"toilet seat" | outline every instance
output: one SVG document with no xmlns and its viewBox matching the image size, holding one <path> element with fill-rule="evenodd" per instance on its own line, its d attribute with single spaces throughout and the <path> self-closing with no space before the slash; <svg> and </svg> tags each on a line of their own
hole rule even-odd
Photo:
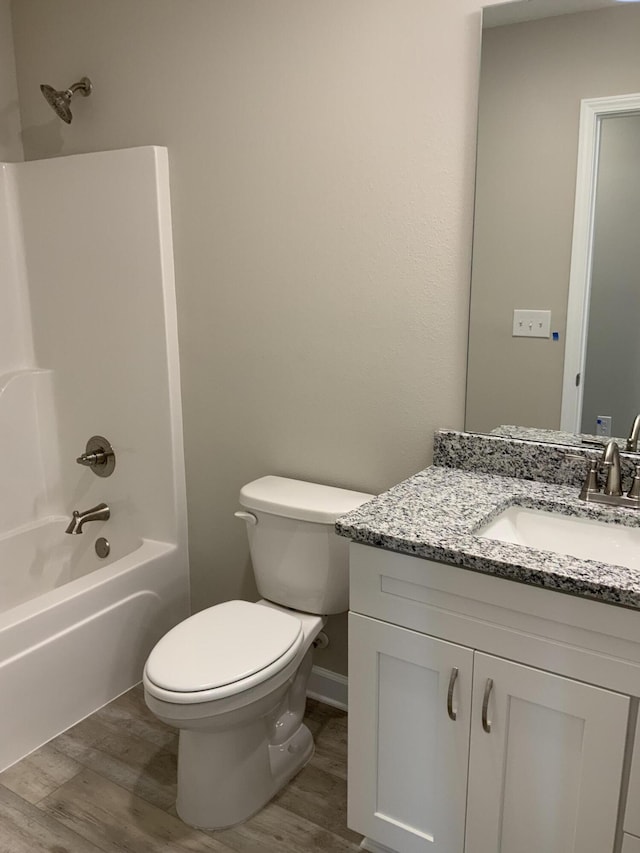
<svg viewBox="0 0 640 853">
<path fill-rule="evenodd" d="M 294 614 L 244 601 L 228 601 L 197 613 L 175 627 L 160 640 L 149 656 L 144 671 L 144 685 L 150 694 L 161 700 L 182 704 L 206 702 L 236 694 L 262 683 L 281 670 L 295 658 L 304 640 L 304 633 L 301 621 Z"/>
</svg>

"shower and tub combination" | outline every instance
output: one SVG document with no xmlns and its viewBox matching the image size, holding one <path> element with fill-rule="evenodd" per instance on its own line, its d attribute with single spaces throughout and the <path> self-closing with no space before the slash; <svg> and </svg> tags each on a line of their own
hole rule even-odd
<svg viewBox="0 0 640 853">
<path fill-rule="evenodd" d="M 0 727 L 0 771 L 139 682 L 148 651 L 165 632 L 188 614 L 188 575 L 184 473 L 167 156 L 165 149 L 150 147 L 0 165 L 0 256 L 7 259 L 0 271 Z"/>
</svg>

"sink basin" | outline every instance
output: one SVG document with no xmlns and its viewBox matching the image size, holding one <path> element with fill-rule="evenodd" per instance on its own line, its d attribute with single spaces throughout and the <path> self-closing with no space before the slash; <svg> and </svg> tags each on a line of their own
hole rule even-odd
<svg viewBox="0 0 640 853">
<path fill-rule="evenodd" d="M 541 510 L 512 506 L 474 533 L 480 537 L 600 562 L 640 570 L 640 528 L 572 516 Z"/>
</svg>

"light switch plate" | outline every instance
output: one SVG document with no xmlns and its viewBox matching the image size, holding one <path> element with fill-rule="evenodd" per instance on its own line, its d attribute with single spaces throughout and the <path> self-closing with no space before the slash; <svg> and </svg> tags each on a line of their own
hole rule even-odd
<svg viewBox="0 0 640 853">
<path fill-rule="evenodd" d="M 599 436 L 611 437 L 612 431 L 612 416 L 597 415 L 595 434 Z"/>
<path fill-rule="evenodd" d="M 514 309 L 513 318 L 513 336 L 548 338 L 550 337 L 551 320 L 551 311 L 545 310 Z"/>
</svg>

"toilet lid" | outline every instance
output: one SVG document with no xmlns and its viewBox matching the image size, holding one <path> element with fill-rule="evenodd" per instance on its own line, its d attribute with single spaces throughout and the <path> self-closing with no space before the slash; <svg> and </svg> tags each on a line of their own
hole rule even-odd
<svg viewBox="0 0 640 853">
<path fill-rule="evenodd" d="M 252 676 L 284 657 L 294 657 L 302 634 L 302 624 L 296 616 L 266 606 L 243 601 L 229 601 L 204 610 L 190 617 L 169 631 L 157 644 L 150 654 L 146 666 L 146 675 L 152 683 L 168 691 L 193 693 L 225 686 Z"/>
</svg>

